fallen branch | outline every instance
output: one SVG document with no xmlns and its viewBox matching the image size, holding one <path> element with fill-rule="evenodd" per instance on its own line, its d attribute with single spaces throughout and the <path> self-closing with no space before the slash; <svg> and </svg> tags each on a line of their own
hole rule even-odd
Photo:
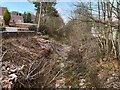
<svg viewBox="0 0 120 90">
<path fill-rule="evenodd" d="M 6 50 L 5 53 L 4 51 L 0 58 L 0 60 L 1 62 L 3 58 L 7 52 Z"/>
</svg>

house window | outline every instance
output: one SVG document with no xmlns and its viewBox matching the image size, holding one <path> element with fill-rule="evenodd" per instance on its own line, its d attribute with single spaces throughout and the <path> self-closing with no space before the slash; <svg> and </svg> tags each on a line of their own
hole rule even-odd
<svg viewBox="0 0 120 90">
<path fill-rule="evenodd" d="M 23 22 L 21 21 L 23 20 L 18 20 L 19 23 Z"/>
</svg>

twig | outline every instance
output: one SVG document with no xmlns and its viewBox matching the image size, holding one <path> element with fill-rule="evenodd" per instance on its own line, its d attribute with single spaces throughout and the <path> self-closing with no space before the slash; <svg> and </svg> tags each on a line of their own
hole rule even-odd
<svg viewBox="0 0 120 90">
<path fill-rule="evenodd" d="M 42 57 L 42 61 L 38 64 L 36 68 L 33 69 L 33 70 L 28 73 L 27 78 L 28 79 L 31 74 L 38 68 L 43 60 L 43 59 Z"/>
<path fill-rule="evenodd" d="M 29 69 L 28 72 L 29 74 L 31 71 L 31 69 L 33 65 L 35 62 L 34 60 L 32 64 L 31 64 Z"/>
<path fill-rule="evenodd" d="M 62 70 L 59 70 L 57 74 L 56 74 L 54 78 L 53 76 L 53 78 L 48 84 L 48 85 L 52 83 L 56 78 Z"/>
<path fill-rule="evenodd" d="M 41 74 L 45 69 L 45 65 L 46 67 L 47 62 L 46 62 L 40 71 L 35 74 L 29 77 L 31 78 L 35 77 L 39 74 Z"/>
<path fill-rule="evenodd" d="M 18 80 L 18 84 L 19 83 L 24 87 L 26 86 L 21 82 Z"/>
<path fill-rule="evenodd" d="M 6 50 L 1 56 L 0 59 L 1 62 L 3 58 L 7 52 Z"/>
</svg>

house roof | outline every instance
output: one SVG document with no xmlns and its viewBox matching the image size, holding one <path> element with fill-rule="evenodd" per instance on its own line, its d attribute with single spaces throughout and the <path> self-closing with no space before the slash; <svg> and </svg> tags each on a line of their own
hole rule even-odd
<svg viewBox="0 0 120 90">
<path fill-rule="evenodd" d="M 11 13 L 11 22 L 13 22 L 13 21 L 17 23 L 19 23 L 20 21 L 20 23 L 24 22 L 23 17 L 16 14 L 16 12 L 12 12 L 14 13 Z M 0 18 L 0 22 L 1 24 L 2 20 L 4 12 L 7 8 L 8 7 L 0 7 L 0 16 L 1 20 Z"/>
<path fill-rule="evenodd" d="M 3 16 L 4 12 L 7 8 L 5 7 L 0 7 L 0 16 Z"/>
<path fill-rule="evenodd" d="M 18 15 L 11 14 L 11 21 L 13 21 L 13 19 L 16 23 L 23 22 L 24 22 L 23 17 Z"/>
<path fill-rule="evenodd" d="M 3 21 L 0 17 L 0 23 L 1 25 Z"/>
</svg>

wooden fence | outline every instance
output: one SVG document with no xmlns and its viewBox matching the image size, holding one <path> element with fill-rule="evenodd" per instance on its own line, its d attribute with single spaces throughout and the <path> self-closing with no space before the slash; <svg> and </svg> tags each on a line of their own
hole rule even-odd
<svg viewBox="0 0 120 90">
<path fill-rule="evenodd" d="M 2 37 L 3 39 L 16 38 L 24 37 L 33 36 L 37 35 L 37 33 L 33 31 L 22 31 L 12 32 L 2 31 L 4 32 L 0 32 L 1 35 L 2 33 Z"/>
</svg>

